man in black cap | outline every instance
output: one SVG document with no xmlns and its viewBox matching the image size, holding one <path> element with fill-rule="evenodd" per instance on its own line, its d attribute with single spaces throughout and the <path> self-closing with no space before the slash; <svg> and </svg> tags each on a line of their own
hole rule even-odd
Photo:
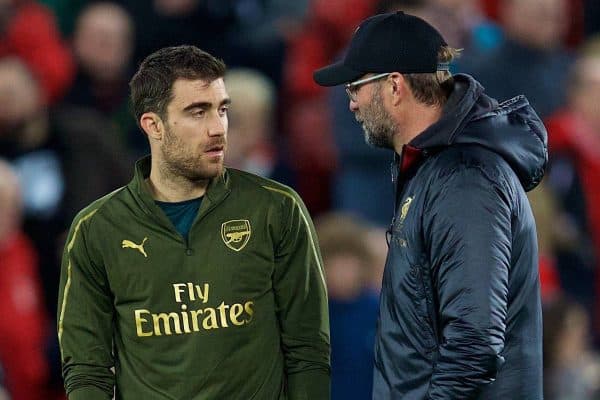
<svg viewBox="0 0 600 400">
<path fill-rule="evenodd" d="M 358 28 L 342 61 L 314 72 L 314 81 L 323 86 L 346 84 L 351 110 L 362 125 L 367 143 L 394 150 L 393 179 L 396 189 L 396 210 L 388 235 L 389 252 L 383 280 L 375 355 L 373 399 L 493 399 L 542 399 L 542 330 L 535 223 L 525 192 L 534 188 L 542 179 L 547 161 L 547 134 L 541 121 L 523 95 L 501 103 L 483 94 L 484 88 L 469 75 L 451 75 L 447 66 L 457 52 L 448 46 L 437 30 L 419 18 L 400 12 L 369 17 Z"/>
</svg>

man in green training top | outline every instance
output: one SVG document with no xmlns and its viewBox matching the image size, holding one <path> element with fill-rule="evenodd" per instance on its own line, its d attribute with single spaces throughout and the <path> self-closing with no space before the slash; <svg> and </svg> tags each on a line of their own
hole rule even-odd
<svg viewBox="0 0 600 400">
<path fill-rule="evenodd" d="M 329 334 L 326 291 L 319 249 L 310 217 L 296 192 L 281 184 L 222 166 L 227 140 L 229 98 L 224 83 L 225 64 L 193 46 L 163 48 L 146 58 L 131 81 L 131 96 L 135 117 L 150 141 L 151 156 L 138 161 L 132 183 L 98 200 L 79 213 L 72 225 L 63 256 L 58 309 L 58 329 L 65 385 L 69 400 L 108 400 L 114 397 L 118 400 L 161 399 L 319 400 L 329 398 Z"/>
</svg>

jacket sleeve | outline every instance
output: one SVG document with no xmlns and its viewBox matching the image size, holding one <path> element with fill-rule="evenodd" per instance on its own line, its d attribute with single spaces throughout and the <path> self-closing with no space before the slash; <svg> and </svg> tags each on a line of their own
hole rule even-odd
<svg viewBox="0 0 600 400">
<path fill-rule="evenodd" d="M 292 400 L 324 400 L 330 398 L 330 346 L 327 296 L 321 257 L 314 228 L 307 211 L 297 194 L 291 192 L 285 192 L 284 208 L 282 212 L 280 241 L 276 249 L 273 282 L 277 314 L 281 331 L 281 343 L 285 360 L 288 398 Z"/>
<path fill-rule="evenodd" d="M 501 352 L 504 346 L 507 309 L 508 282 L 511 254 L 511 209 L 506 189 L 498 182 L 493 182 L 479 167 L 462 167 L 448 175 L 443 183 L 436 185 L 427 203 L 423 218 L 425 241 L 430 244 L 429 253 L 434 292 L 437 296 L 439 336 L 441 341 L 428 393 L 428 400 L 448 400 L 473 399 L 484 386 L 494 381 L 498 370 L 504 361 Z"/>
<path fill-rule="evenodd" d="M 106 277 L 99 258 L 90 255 L 89 244 L 89 234 L 86 228 L 86 222 L 94 215 L 94 211 L 85 215 L 76 217 L 69 234 L 63 256 L 59 291 L 58 318 L 58 333 L 64 382 L 69 400 L 109 400 L 113 398 L 114 375 L 111 369 L 114 365 L 112 351 L 112 328 L 113 314 L 112 301 Z"/>
</svg>

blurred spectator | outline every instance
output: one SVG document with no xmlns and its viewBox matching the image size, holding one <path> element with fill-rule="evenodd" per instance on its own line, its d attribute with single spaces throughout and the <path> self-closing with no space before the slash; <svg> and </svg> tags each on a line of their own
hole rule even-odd
<svg viewBox="0 0 600 400">
<path fill-rule="evenodd" d="M 3 386 L 0 386 L 0 400 L 11 400 L 8 394 Z"/>
<path fill-rule="evenodd" d="M 575 244 L 579 238 L 576 229 L 562 209 L 553 191 L 548 186 L 546 178 L 533 190 L 527 193 L 535 220 L 538 242 L 539 269 L 542 303 L 551 301 L 562 294 L 561 282 L 557 268 L 557 254 L 560 248 L 571 247 Z"/>
<path fill-rule="evenodd" d="M 48 371 L 45 355 L 48 327 L 48 322 L 41 294 L 37 266 L 36 254 L 29 240 L 21 230 L 21 212 L 22 206 L 17 176 L 6 161 L 0 159 L 0 292 L 3 296 L 0 305 L 0 363 L 4 368 L 3 372 L 9 393 L 16 400 L 33 400 L 46 399 L 45 388 Z"/>
<path fill-rule="evenodd" d="M 40 0 L 38 1 L 51 9 L 55 15 L 61 31 L 65 37 L 69 37 L 73 33 L 76 18 L 84 7 L 94 0 Z"/>
<path fill-rule="evenodd" d="M 128 0 L 120 0 L 133 18 L 136 33 L 135 42 L 134 60 L 136 64 L 154 51 L 164 47 L 181 44 L 188 44 L 195 45 L 230 62 L 230 57 L 236 53 L 227 40 L 228 33 L 234 21 L 234 15 L 229 1 L 203 0 L 152 0 L 148 1 Z"/>
<path fill-rule="evenodd" d="M 419 16 L 429 22 L 439 30 L 450 46 L 476 52 L 486 52 L 498 46 L 503 40 L 503 35 L 499 26 L 489 20 L 482 11 L 479 0 L 389 0 L 382 0 L 381 3 L 389 5 L 382 12 L 398 10 L 406 8 L 405 4 L 412 4 L 414 9 L 407 12 Z"/>
<path fill-rule="evenodd" d="M 257 69 L 264 73 L 278 85 L 281 80 L 281 72 L 286 43 L 289 36 L 293 36 L 306 11 L 307 0 L 290 2 L 283 0 L 158 0 L 145 1 L 133 0 L 119 0 L 126 7 L 134 18 L 136 37 L 135 61 L 139 62 L 150 53 L 163 47 L 182 44 L 193 44 L 221 58 L 230 66 L 241 66 Z"/>
<path fill-rule="evenodd" d="M 17 171 L 21 184 L 25 220 L 24 230 L 33 241 L 40 260 L 40 269 L 48 311 L 53 315 L 57 291 L 58 263 L 55 240 L 63 229 L 60 217 L 61 201 L 64 195 L 65 186 L 64 177 L 59 155 L 60 147 L 55 137 L 50 135 L 47 111 L 43 104 L 39 86 L 31 73 L 23 63 L 15 59 L 0 59 L 0 104 L 8 106 L 0 108 L 0 156 L 8 159 Z"/>
<path fill-rule="evenodd" d="M 78 82 L 80 86 L 87 84 L 92 86 L 86 95 L 93 98 L 88 105 L 96 106 L 104 112 L 115 106 L 114 102 L 121 103 L 123 97 L 119 91 L 111 96 L 110 90 L 115 91 L 114 87 L 127 91 L 127 82 L 133 48 L 134 35 L 132 22 L 126 11 L 116 3 L 108 2 L 95 2 L 83 9 L 77 19 L 72 41 L 74 53 L 79 66 L 78 77 L 86 82 Z M 81 86 L 80 90 L 85 90 Z"/>
<path fill-rule="evenodd" d="M 113 131 L 103 118 L 93 111 L 70 107 L 49 109 L 43 104 L 39 86 L 27 67 L 17 59 L 0 59 L 0 104 L 4 105 L 0 110 L 0 156 L 8 159 L 16 169 L 21 183 L 24 202 L 25 231 L 33 241 L 40 258 L 40 271 L 42 275 L 47 306 L 51 314 L 55 316 L 59 254 L 58 241 L 69 221 L 84 205 L 124 183 L 129 178 L 128 155 L 120 145 Z"/>
<path fill-rule="evenodd" d="M 18 57 L 25 62 L 41 85 L 43 102 L 53 103 L 60 99 L 71 82 L 74 72 L 74 67 L 70 53 L 62 40 L 51 12 L 43 6 L 32 0 L 0 0 L 0 57 L 13 56 Z"/>
<path fill-rule="evenodd" d="M 374 258 L 372 265 L 371 272 L 368 284 L 370 289 L 378 296 L 381 290 L 383 274 L 386 262 L 387 254 L 388 250 L 386 238 L 386 229 L 381 227 L 371 227 L 366 237 L 367 242 L 372 249 Z"/>
<path fill-rule="evenodd" d="M 228 150 L 225 157 L 225 161 L 228 166 L 254 173 L 290 185 L 294 185 L 292 173 L 289 167 L 282 159 L 280 152 L 281 145 L 280 138 L 275 135 L 275 104 L 276 89 L 273 84 L 266 76 L 255 70 L 240 68 L 234 68 L 229 70 L 225 78 L 228 93 L 233 102 L 229 112 Z"/>
<path fill-rule="evenodd" d="M 307 20 L 302 30 L 290 43 L 287 53 L 284 68 L 283 104 L 282 109 L 294 111 L 283 115 L 284 130 L 288 137 L 293 167 L 297 176 L 297 189 L 313 215 L 331 208 L 330 188 L 333 174 L 337 163 L 337 153 L 331 130 L 331 119 L 325 90 L 314 83 L 312 76 L 313 71 L 330 61 L 334 57 L 341 53 L 345 44 L 360 22 L 375 11 L 376 0 L 313 0 L 311 4 Z"/>
<path fill-rule="evenodd" d="M 268 47 L 272 46 L 274 42 L 284 42 L 295 36 L 301 28 L 307 13 L 308 9 L 309 0 L 299 0 L 292 2 L 285 0 L 233 0 L 238 22 L 238 31 L 237 35 L 243 46 L 249 46 L 258 52 L 262 48 Z"/>
<path fill-rule="evenodd" d="M 129 110 L 128 89 L 134 40 L 133 23 L 128 13 L 118 4 L 110 2 L 96 2 L 84 8 L 77 19 L 72 41 L 73 49 L 78 66 L 75 82 L 63 102 L 67 104 L 92 108 L 100 112 L 113 123 L 122 141 L 130 146 L 139 157 L 149 151 L 145 135 L 140 133 Z"/>
<path fill-rule="evenodd" d="M 43 103 L 40 89 L 33 75 L 19 59 L 0 59 L 0 104 L 4 105 L 0 110 L 0 157 L 6 157 L 17 171 L 23 195 L 24 230 L 33 243 L 39 262 L 39 273 L 42 279 L 44 298 L 42 304 L 46 306 L 49 315 L 56 316 L 56 299 L 58 295 L 59 256 L 62 248 L 61 240 L 68 223 L 81 208 L 93 200 L 125 183 L 129 178 L 129 156 L 117 139 L 114 131 L 103 117 L 93 110 L 72 107 L 48 108 Z M 55 353 L 56 347 L 49 350 Z M 55 340 L 51 345 L 57 347 Z"/>
<path fill-rule="evenodd" d="M 17 169 L 23 184 L 25 214 L 47 217 L 55 213 L 59 206 L 64 187 L 61 177 L 62 173 L 55 144 L 48 134 L 48 118 L 41 89 L 28 67 L 20 60 L 13 58 L 0 58 L 0 103 L 4 105 L 0 109 L 0 155 L 10 159 Z"/>
<path fill-rule="evenodd" d="M 65 181 L 65 194 L 61 203 L 63 210 L 63 216 L 69 221 L 86 205 L 103 195 L 125 184 L 131 177 L 131 172 L 129 167 L 133 161 L 128 149 L 123 146 L 112 124 L 94 110 L 85 108 L 66 106 L 52 110 L 50 123 L 52 134 L 56 136 L 61 145 L 61 162 L 63 166 Z"/>
<path fill-rule="evenodd" d="M 566 72 L 571 62 L 571 58 L 565 50 L 563 45 L 567 27 L 567 0 L 503 0 L 500 7 L 500 20 L 506 34 L 506 40 L 494 50 L 480 55 L 466 54 L 458 63 L 458 70 L 472 74 L 482 83 L 489 95 L 501 101 L 510 98 L 516 93 L 524 93 L 540 116 L 546 117 L 565 103 Z"/>
<path fill-rule="evenodd" d="M 316 227 L 327 278 L 329 302 L 331 340 L 331 400 L 364 399 L 371 398 L 374 353 L 374 340 L 378 310 L 378 301 L 376 295 L 368 289 L 368 285 L 374 260 L 373 250 L 366 239 L 368 229 L 363 223 L 346 215 L 340 214 L 326 214 L 316 220 Z"/>
<path fill-rule="evenodd" d="M 593 8 L 583 4 L 586 3 L 591 3 L 598 4 L 597 0 L 570 0 L 567 2 L 568 8 L 568 12 L 566 16 L 569 21 L 568 33 L 565 38 L 564 43 L 573 48 L 579 45 L 583 38 L 585 27 L 593 17 L 593 15 L 588 15 Z M 498 21 L 500 18 L 500 11 L 503 0 L 479 0 L 482 9 L 487 16 L 494 21 Z"/>
<path fill-rule="evenodd" d="M 600 285 L 600 210 L 597 205 L 600 204 L 600 120 L 600 52 L 594 53 L 596 47 L 591 42 L 588 46 L 591 52 L 582 56 L 576 63 L 569 77 L 568 103 L 566 107 L 556 113 L 546 121 L 549 134 L 550 168 L 548 175 L 548 182 L 568 215 L 571 224 L 575 226 L 579 234 L 576 247 L 566 252 L 559 253 L 559 266 L 563 286 L 567 292 L 590 310 L 598 303 L 597 290 Z M 600 315 L 596 313 L 597 321 L 600 321 Z"/>
<path fill-rule="evenodd" d="M 308 17 L 301 31 L 291 42 L 286 61 L 285 79 L 286 91 L 290 94 L 304 99 L 324 94 L 323 88 L 315 84 L 312 78 L 313 71 L 328 62 L 342 51 L 348 39 L 353 33 L 361 20 L 375 12 L 376 0 L 313 0 L 310 5 Z"/>
<path fill-rule="evenodd" d="M 232 33 L 232 41 L 247 54 L 246 59 L 232 60 L 238 65 L 250 67 L 260 70 L 269 76 L 277 86 L 281 86 L 281 78 L 284 58 L 287 44 L 300 32 L 308 11 L 309 0 L 230 0 L 235 18 Z"/>
<path fill-rule="evenodd" d="M 544 307 L 544 330 L 543 334 L 545 392 L 543 397 L 547 400 L 594 400 L 600 398 L 600 358 L 591 349 L 588 334 L 589 320 L 583 308 L 576 303 L 563 299 L 557 299 Z"/>
</svg>

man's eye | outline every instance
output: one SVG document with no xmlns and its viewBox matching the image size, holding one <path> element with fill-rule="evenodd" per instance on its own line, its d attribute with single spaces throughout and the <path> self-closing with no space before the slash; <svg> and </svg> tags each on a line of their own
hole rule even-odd
<svg viewBox="0 0 600 400">
<path fill-rule="evenodd" d="M 193 114 L 194 117 L 203 117 L 205 115 L 205 111 L 203 110 L 196 110 L 198 111 L 194 111 Z"/>
<path fill-rule="evenodd" d="M 221 107 L 219 111 L 221 115 L 223 115 L 227 114 L 227 113 L 229 109 L 229 107 L 225 106 L 226 107 Z"/>
</svg>

